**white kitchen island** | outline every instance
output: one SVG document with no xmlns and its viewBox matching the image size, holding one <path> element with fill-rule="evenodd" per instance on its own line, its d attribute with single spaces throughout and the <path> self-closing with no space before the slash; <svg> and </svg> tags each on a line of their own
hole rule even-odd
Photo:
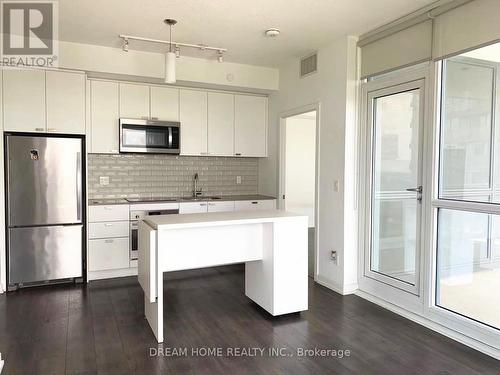
<svg viewBox="0 0 500 375">
<path fill-rule="evenodd" d="M 163 321 L 163 273 L 167 272 L 192 269 L 245 262 L 245 295 L 251 299 L 274 316 L 307 310 L 308 306 L 308 277 L 307 272 L 308 240 L 308 217 L 277 210 L 222 212 L 176 215 L 153 216 L 139 223 L 139 282 L 145 293 L 145 315 L 158 341 L 164 342 Z"/>
</svg>

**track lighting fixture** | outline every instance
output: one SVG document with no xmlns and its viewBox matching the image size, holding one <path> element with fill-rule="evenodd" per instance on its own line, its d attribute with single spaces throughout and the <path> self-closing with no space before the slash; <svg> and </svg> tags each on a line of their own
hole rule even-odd
<svg viewBox="0 0 500 375">
<path fill-rule="evenodd" d="M 220 64 L 224 61 L 224 54 L 228 50 L 220 47 L 213 47 L 201 43 L 195 44 L 176 42 L 172 40 L 172 26 L 176 25 L 177 21 L 173 19 L 166 19 L 162 22 L 169 26 L 169 41 L 163 40 L 153 39 L 129 35 L 118 35 L 123 41 L 123 51 L 128 52 L 129 48 L 129 41 L 131 40 L 143 42 L 168 45 L 168 52 L 165 53 L 165 83 L 176 83 L 176 58 L 180 58 L 180 47 L 187 48 L 194 48 L 203 51 L 215 51 L 217 54 L 217 59 Z"/>
</svg>

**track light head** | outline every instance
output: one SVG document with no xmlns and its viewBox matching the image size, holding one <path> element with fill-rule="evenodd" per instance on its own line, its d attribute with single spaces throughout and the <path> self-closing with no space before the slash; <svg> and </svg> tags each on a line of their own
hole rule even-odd
<svg viewBox="0 0 500 375">
<path fill-rule="evenodd" d="M 123 46 L 122 48 L 124 52 L 128 52 L 129 50 L 129 41 L 128 39 L 124 39 Z"/>
<path fill-rule="evenodd" d="M 219 50 L 218 52 L 218 56 L 217 58 L 219 63 L 223 63 L 223 51 Z"/>
</svg>

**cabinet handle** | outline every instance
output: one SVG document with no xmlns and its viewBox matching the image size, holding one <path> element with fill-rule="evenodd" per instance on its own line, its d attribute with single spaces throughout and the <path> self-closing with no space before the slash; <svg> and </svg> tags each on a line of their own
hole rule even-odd
<svg viewBox="0 0 500 375">
<path fill-rule="evenodd" d="M 118 153 L 118 150 L 115 150 L 111 149 L 113 150 L 109 150 L 110 153 Z"/>
<path fill-rule="evenodd" d="M 112 210 L 113 208 L 108 206 L 104 206 L 104 209 L 107 210 Z"/>
<path fill-rule="evenodd" d="M 152 120 L 158 120 L 158 117 L 151 117 Z"/>
<path fill-rule="evenodd" d="M 260 203 L 256 201 L 252 201 L 251 204 L 257 204 Z"/>
<path fill-rule="evenodd" d="M 200 203 L 200 206 L 205 206 L 208 204 L 204 203 Z"/>
<path fill-rule="evenodd" d="M 38 128 L 40 127 L 36 128 L 35 127 L 35 131 L 44 131 L 44 128 Z"/>
<path fill-rule="evenodd" d="M 112 239 L 109 239 L 105 240 L 105 243 L 112 243 L 115 241 Z"/>
<path fill-rule="evenodd" d="M 114 225 L 110 223 L 105 223 L 106 228 L 107 227 L 110 227 Z"/>
<path fill-rule="evenodd" d="M 243 154 L 239 153 L 235 153 L 235 156 L 240 156 Z"/>
</svg>

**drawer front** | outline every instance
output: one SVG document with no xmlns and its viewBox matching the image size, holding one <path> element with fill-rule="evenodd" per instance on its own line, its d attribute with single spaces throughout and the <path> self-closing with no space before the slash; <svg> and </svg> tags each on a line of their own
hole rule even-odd
<svg viewBox="0 0 500 375">
<path fill-rule="evenodd" d="M 109 205 L 89 206 L 89 222 L 99 222 L 120 221 L 124 221 L 129 220 L 129 205 L 123 204 L 125 205 Z"/>
<path fill-rule="evenodd" d="M 88 267 L 89 271 L 96 271 L 129 268 L 129 238 L 115 238 L 113 239 L 97 239 L 89 240 L 88 259 Z"/>
<path fill-rule="evenodd" d="M 275 209 L 275 200 L 259 200 L 255 201 L 236 201 L 235 204 L 235 211 L 261 210 L 264 210 Z"/>
<path fill-rule="evenodd" d="M 208 204 L 207 202 L 188 202 L 184 203 L 180 203 L 179 206 L 179 213 L 181 214 L 196 213 L 200 213 L 207 212 Z"/>
<path fill-rule="evenodd" d="M 234 211 L 234 202 L 230 201 L 231 202 L 208 202 L 208 212 L 229 212 Z"/>
<path fill-rule="evenodd" d="M 107 222 L 89 223 L 89 238 L 92 239 L 113 238 L 120 237 L 128 237 L 130 229 L 129 221 L 121 221 L 117 222 Z"/>
</svg>

